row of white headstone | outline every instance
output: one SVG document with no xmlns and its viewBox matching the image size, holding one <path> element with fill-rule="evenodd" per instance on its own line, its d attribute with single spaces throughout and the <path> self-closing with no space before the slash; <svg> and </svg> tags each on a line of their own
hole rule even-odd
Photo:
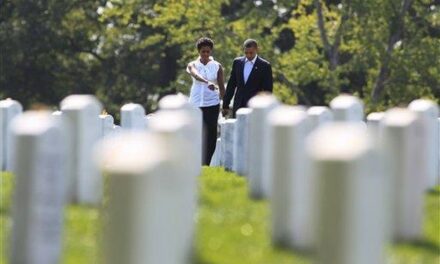
<svg viewBox="0 0 440 264">
<path fill-rule="evenodd" d="M 268 198 L 271 202 L 272 243 L 300 250 L 317 250 L 317 263 L 337 264 L 352 263 L 384 263 L 384 246 L 388 241 L 415 240 L 422 238 L 423 195 L 425 190 L 439 183 L 440 176 L 439 165 L 439 111 L 435 102 L 423 99 L 415 100 L 406 108 L 394 108 L 382 113 L 372 113 L 364 120 L 363 104 L 358 98 L 348 95 L 340 95 L 331 101 L 330 107 L 313 107 L 289 106 L 281 105 L 272 95 L 260 95 L 250 99 L 249 108 L 237 110 L 236 119 L 220 120 L 221 133 L 220 146 L 216 150 L 211 165 L 224 167 L 246 177 L 249 183 L 249 196 L 256 199 Z"/>
<path fill-rule="evenodd" d="M 410 104 L 409 109 L 391 109 L 385 113 L 368 115 L 367 127 L 363 121 L 363 105 L 357 98 L 345 95 L 335 98 L 330 105 L 331 109 L 320 107 L 283 106 L 271 95 L 260 95 L 250 100 L 249 107 L 238 111 L 236 120 L 227 120 L 221 124 L 222 137 L 217 150 L 222 165 L 243 175 L 249 180 L 250 196 L 254 198 L 270 198 L 272 210 L 272 235 L 274 243 L 298 249 L 317 250 L 317 263 L 381 263 L 383 259 L 383 245 L 388 239 L 412 240 L 420 237 L 424 190 L 434 182 L 438 172 L 438 108 L 432 101 L 417 100 Z M 11 263 L 57 263 L 61 251 L 62 213 L 65 202 L 70 201 L 100 205 L 102 200 L 102 172 L 108 177 L 108 194 L 105 263 L 181 263 L 190 258 L 197 198 L 196 176 L 200 174 L 202 131 L 202 118 L 200 110 L 191 106 L 185 96 L 177 95 L 164 97 L 159 104 L 160 110 L 146 121 L 145 112 L 136 105 L 123 106 L 121 110 L 121 133 L 113 133 L 116 128 L 109 117 L 98 117 L 102 107 L 94 96 L 74 95 L 66 98 L 61 104 L 61 113 L 35 112 L 31 111 L 23 114 L 20 104 L 12 100 L 0 101 L 2 163 L 9 160 L 17 181 L 14 194 Z M 94 145 L 106 132 L 114 135 L 105 138 L 93 155 Z"/>
<path fill-rule="evenodd" d="M 145 116 L 145 112 L 140 105 L 132 104 L 124 105 L 121 109 L 121 128 L 115 125 L 111 115 L 100 115 L 103 105 L 92 95 L 70 95 L 61 102 L 61 110 L 54 113 L 46 111 L 28 111 L 23 113 L 19 102 L 9 99 L 0 101 L 2 165 L 4 169 L 12 171 L 16 177 L 12 213 L 13 226 L 9 263 L 27 263 L 44 264 L 59 263 L 62 248 L 63 212 L 65 204 L 72 202 L 101 206 L 103 195 L 103 175 L 108 178 L 108 202 L 105 206 L 105 263 L 184 263 L 189 261 L 191 255 L 197 199 L 197 177 L 201 171 L 202 115 L 200 110 L 191 106 L 186 96 L 176 95 L 164 97 L 159 103 L 160 110 L 153 115 Z"/>
</svg>

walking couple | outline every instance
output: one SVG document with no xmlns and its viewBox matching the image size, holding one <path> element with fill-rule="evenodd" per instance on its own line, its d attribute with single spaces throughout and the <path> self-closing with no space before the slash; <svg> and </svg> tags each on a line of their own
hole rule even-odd
<svg viewBox="0 0 440 264">
<path fill-rule="evenodd" d="M 271 64 L 257 55 L 258 49 L 257 41 L 248 38 L 243 44 L 244 56 L 234 59 L 230 76 L 225 90 L 224 81 L 224 73 L 221 64 L 213 59 L 212 54 L 214 46 L 214 42 L 209 38 L 203 37 L 198 40 L 196 45 L 199 55 L 197 59 L 189 63 L 187 67 L 187 71 L 192 77 L 193 81 L 190 94 L 190 103 L 202 110 L 204 127 L 203 165 L 209 165 L 210 161 L 215 149 L 217 136 L 217 124 L 220 108 L 220 101 L 223 100 L 222 107 L 222 115 L 235 117 L 235 113 L 239 108 L 246 107 L 249 100 L 258 93 L 263 91 L 272 92 L 273 84 Z M 234 96 L 232 111 L 230 109 L 230 102 Z"/>
</svg>

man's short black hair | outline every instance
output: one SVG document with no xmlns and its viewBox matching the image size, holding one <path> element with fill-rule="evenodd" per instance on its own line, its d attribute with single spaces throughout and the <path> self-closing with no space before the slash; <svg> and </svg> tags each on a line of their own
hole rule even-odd
<svg viewBox="0 0 440 264">
<path fill-rule="evenodd" d="M 245 48 L 252 48 L 250 47 L 258 48 L 258 44 L 256 40 L 254 39 L 248 39 L 244 41 L 243 46 Z"/>
<path fill-rule="evenodd" d="M 199 50 L 203 47 L 205 47 L 205 46 L 210 48 L 213 49 L 214 45 L 214 43 L 212 39 L 205 37 L 203 37 L 198 40 L 196 45 L 198 50 Z"/>
</svg>

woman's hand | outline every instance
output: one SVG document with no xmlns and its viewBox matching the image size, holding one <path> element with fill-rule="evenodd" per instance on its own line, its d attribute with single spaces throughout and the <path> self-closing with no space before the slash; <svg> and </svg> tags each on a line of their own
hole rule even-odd
<svg viewBox="0 0 440 264">
<path fill-rule="evenodd" d="M 213 83 L 208 81 L 208 88 L 213 91 L 215 90 L 215 84 Z"/>
<path fill-rule="evenodd" d="M 223 108 L 221 112 L 222 112 L 222 116 L 226 118 L 226 119 L 230 117 L 232 113 L 232 111 L 228 108 Z"/>
</svg>

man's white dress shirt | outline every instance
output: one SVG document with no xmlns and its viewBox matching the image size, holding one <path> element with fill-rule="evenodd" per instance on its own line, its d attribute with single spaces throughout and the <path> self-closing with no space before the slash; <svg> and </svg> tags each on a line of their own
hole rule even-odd
<svg viewBox="0 0 440 264">
<path fill-rule="evenodd" d="M 257 57 L 257 54 L 252 60 L 248 60 L 248 58 L 245 58 L 245 63 L 243 73 L 244 83 L 246 84 L 247 81 L 249 77 L 253 67 L 256 61 Z"/>
</svg>

